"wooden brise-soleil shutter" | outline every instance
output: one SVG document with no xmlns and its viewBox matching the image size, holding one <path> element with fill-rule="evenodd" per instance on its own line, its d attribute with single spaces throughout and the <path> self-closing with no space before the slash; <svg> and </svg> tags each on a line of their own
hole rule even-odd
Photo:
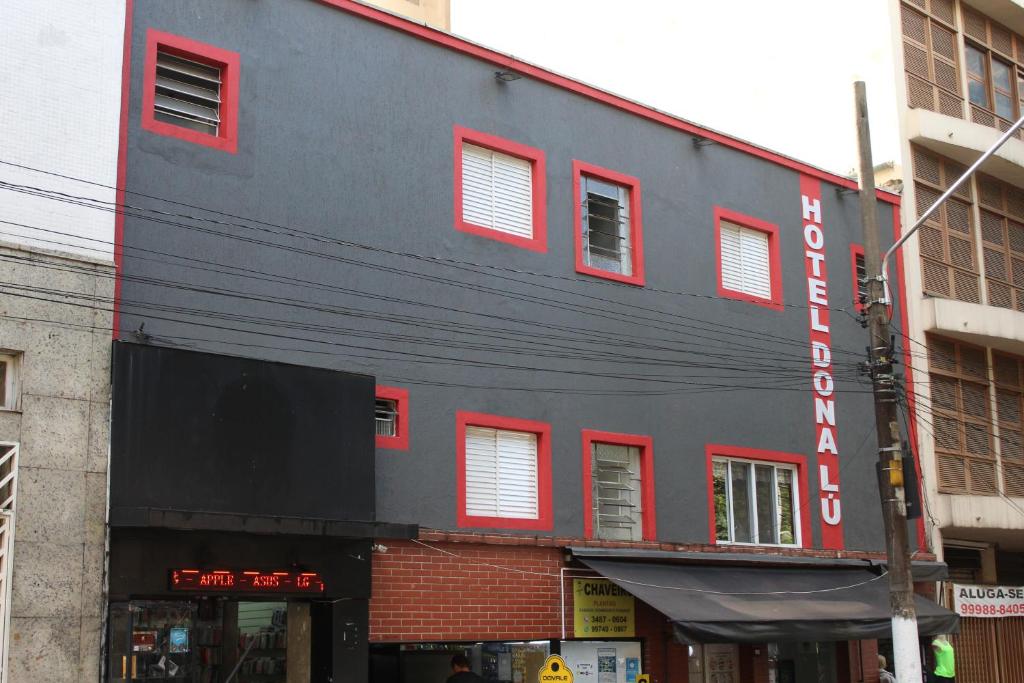
<svg viewBox="0 0 1024 683">
<path fill-rule="evenodd" d="M 727 289 L 766 299 L 771 299 L 770 253 L 768 233 L 732 224 L 722 219 L 720 226 L 722 286 Z"/>
<path fill-rule="evenodd" d="M 984 268 L 989 305 L 1024 311 L 1024 193 L 1008 185 L 979 174 L 978 178 L 981 222 L 981 233 L 983 242 Z"/>
<path fill-rule="evenodd" d="M 938 485 L 941 492 L 989 495 L 998 494 L 995 457 L 992 447 L 992 422 L 990 416 L 986 353 L 984 349 L 928 336 L 929 376 L 931 395 L 931 413 L 929 417 L 935 445 L 938 470 Z"/>
<path fill-rule="evenodd" d="M 911 108 L 921 108 L 960 118 L 964 117 L 957 57 L 957 38 L 955 28 L 955 14 L 952 0 L 910 0 L 910 4 L 901 4 L 901 17 L 908 103 Z"/>
<path fill-rule="evenodd" d="M 532 165 L 530 161 L 465 143 L 462 148 L 462 212 L 464 221 L 477 226 L 489 228 L 527 239 L 533 238 L 533 218 Z"/>
<path fill-rule="evenodd" d="M 1024 364 L 1019 358 L 997 353 L 993 355 L 994 374 L 996 385 L 996 401 L 999 430 L 1000 459 L 1003 478 L 1004 493 L 1009 496 L 1024 497 L 1024 407 L 1024 383 L 1022 379 Z"/>
<path fill-rule="evenodd" d="M 965 183 L 920 227 L 919 236 L 923 275 L 923 289 L 926 294 L 976 303 L 980 303 L 980 287 L 975 255 L 972 209 L 972 195 L 969 183 Z M 913 168 L 917 215 L 922 215 L 965 170 L 963 166 L 936 156 L 918 147 L 913 147 Z"/>
<path fill-rule="evenodd" d="M 538 518 L 538 493 L 537 434 L 478 427 L 467 427 L 465 448 L 466 462 L 466 514 L 472 516 L 508 518 L 533 519 Z"/>
</svg>

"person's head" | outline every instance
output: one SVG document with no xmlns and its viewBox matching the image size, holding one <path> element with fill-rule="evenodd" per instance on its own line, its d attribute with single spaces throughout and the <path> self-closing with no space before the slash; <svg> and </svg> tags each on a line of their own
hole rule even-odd
<svg viewBox="0 0 1024 683">
<path fill-rule="evenodd" d="M 878 655 L 878 666 L 880 670 L 885 670 L 887 667 L 887 662 L 886 658 L 882 655 Z"/>
<path fill-rule="evenodd" d="M 462 653 L 454 655 L 451 659 L 451 669 L 456 673 L 471 670 L 469 659 Z"/>
<path fill-rule="evenodd" d="M 937 651 L 942 649 L 945 641 L 945 638 L 942 636 L 935 636 L 931 644 L 932 649 Z"/>
</svg>

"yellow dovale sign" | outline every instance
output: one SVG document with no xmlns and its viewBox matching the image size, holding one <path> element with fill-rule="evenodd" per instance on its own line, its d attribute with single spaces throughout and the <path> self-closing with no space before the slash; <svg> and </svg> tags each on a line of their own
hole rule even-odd
<svg viewBox="0 0 1024 683">
<path fill-rule="evenodd" d="M 636 679 L 636 683 L 651 683 L 650 674 L 639 674 Z"/>
<path fill-rule="evenodd" d="M 543 667 L 538 674 L 538 679 L 539 683 L 573 683 L 574 677 L 572 672 L 560 655 L 550 655 L 547 658 Z"/>
<path fill-rule="evenodd" d="M 574 634 L 576 638 L 626 638 L 635 636 L 635 601 L 633 596 L 607 579 L 585 578 L 573 580 L 574 614 Z"/>
</svg>

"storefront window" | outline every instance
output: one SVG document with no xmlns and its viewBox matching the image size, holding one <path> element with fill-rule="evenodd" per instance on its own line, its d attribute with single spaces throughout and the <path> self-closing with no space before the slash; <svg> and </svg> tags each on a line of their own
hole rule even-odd
<svg viewBox="0 0 1024 683">
<path fill-rule="evenodd" d="M 450 663 L 453 654 L 463 654 L 470 660 L 472 670 L 489 683 L 532 683 L 537 680 L 545 660 L 551 652 L 551 641 L 520 641 L 464 643 L 409 643 L 396 646 L 371 646 L 371 683 L 436 683 L 444 680 L 451 674 Z"/>
</svg>

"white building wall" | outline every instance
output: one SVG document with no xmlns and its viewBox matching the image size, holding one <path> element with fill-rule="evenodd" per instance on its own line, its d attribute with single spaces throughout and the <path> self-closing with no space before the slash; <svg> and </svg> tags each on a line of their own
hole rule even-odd
<svg viewBox="0 0 1024 683">
<path fill-rule="evenodd" d="M 3 0 L 0 4 L 0 182 L 33 186 L 74 195 L 85 195 L 113 203 L 116 180 L 121 94 L 121 73 L 124 36 L 125 0 Z M 0 189 L 0 241 L 28 244 L 110 260 L 113 252 L 114 221 L 112 213 Z M 98 183 L 100 187 L 17 168 L 8 164 L 18 164 Z M 65 235 L 42 232 L 38 228 L 56 231 Z"/>
</svg>

